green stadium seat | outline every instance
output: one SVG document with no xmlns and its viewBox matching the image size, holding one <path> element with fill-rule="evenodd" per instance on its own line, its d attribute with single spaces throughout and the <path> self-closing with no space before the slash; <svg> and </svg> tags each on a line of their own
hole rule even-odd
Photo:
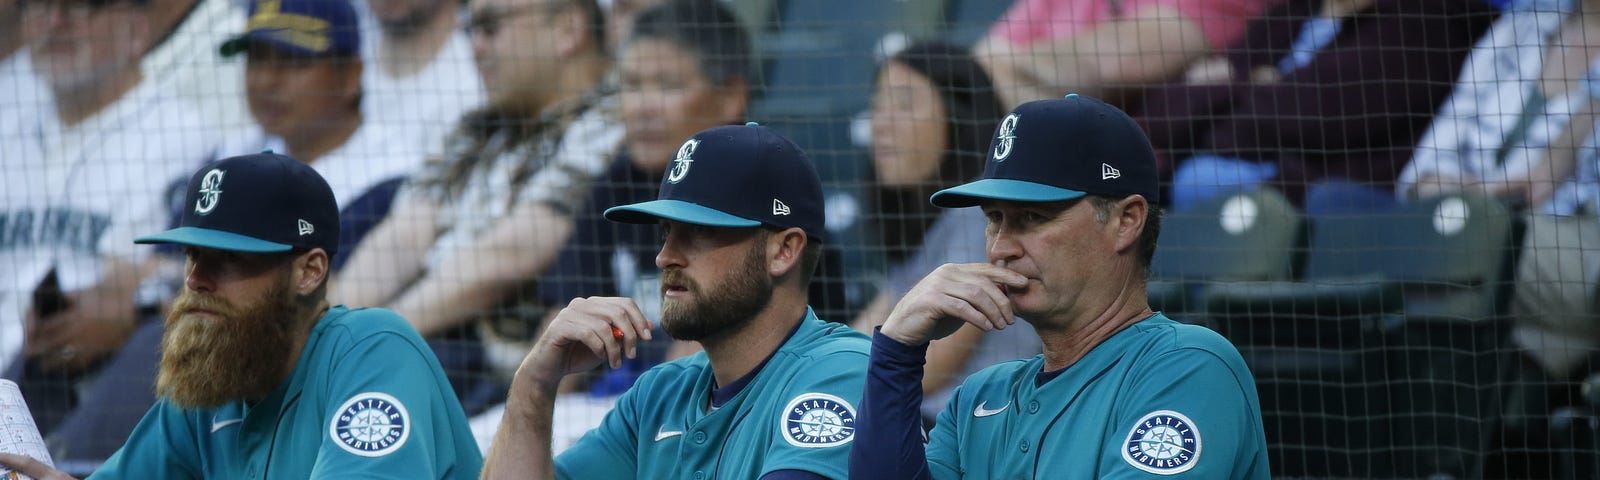
<svg viewBox="0 0 1600 480">
<path fill-rule="evenodd" d="M 1504 315 L 1515 242 L 1516 221 L 1506 207 L 1487 197 L 1464 195 L 1444 197 L 1367 215 L 1313 217 L 1304 273 L 1298 281 L 1238 282 L 1216 285 L 1205 292 L 1206 313 L 1220 331 L 1239 347 L 1256 375 L 1277 476 L 1424 477 L 1437 474 L 1471 477 L 1482 473 L 1483 451 L 1493 430 L 1495 374 L 1504 338 Z"/>
<path fill-rule="evenodd" d="M 1554 478 L 1569 480 L 1600 478 L 1600 373 L 1596 373 L 1583 381 L 1578 389 L 1583 401 L 1579 405 L 1557 409 L 1550 417 L 1550 429 L 1555 457 L 1555 467 Z"/>
<path fill-rule="evenodd" d="M 1206 284 L 1245 281 L 1287 280 L 1291 278 L 1296 255 L 1303 240 L 1303 219 L 1288 200 L 1275 190 L 1259 189 L 1210 200 L 1186 211 L 1170 213 L 1164 216 L 1147 291 L 1152 307 L 1180 321 L 1203 324 L 1203 310 L 1195 299 Z"/>
</svg>

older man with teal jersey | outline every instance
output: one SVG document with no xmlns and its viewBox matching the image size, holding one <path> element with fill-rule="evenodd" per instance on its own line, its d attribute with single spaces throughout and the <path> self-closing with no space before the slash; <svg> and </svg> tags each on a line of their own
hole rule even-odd
<svg viewBox="0 0 1600 480">
<path fill-rule="evenodd" d="M 981 179 L 935 193 L 930 201 L 944 208 L 981 207 L 988 220 L 986 236 L 989 263 L 943 265 L 907 293 L 875 335 L 858 431 L 850 462 L 852 478 L 1157 478 L 1169 476 L 1239 479 L 1269 478 L 1266 444 L 1254 380 L 1237 350 L 1218 334 L 1199 326 L 1180 324 L 1149 308 L 1144 287 L 1160 227 L 1159 188 L 1153 150 L 1140 127 L 1122 111 L 1089 97 L 1068 94 L 1067 98 L 1025 103 L 1001 120 Z M 929 341 L 948 335 L 967 322 L 986 330 L 1005 329 L 1020 316 L 1039 334 L 1045 353 L 1033 359 L 997 364 L 966 379 L 954 394 L 925 441 L 919 419 L 922 369 Z"/>
</svg>

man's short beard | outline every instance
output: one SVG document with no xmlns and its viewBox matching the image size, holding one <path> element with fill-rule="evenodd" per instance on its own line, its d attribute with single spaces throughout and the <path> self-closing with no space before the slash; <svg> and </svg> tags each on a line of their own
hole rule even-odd
<svg viewBox="0 0 1600 480">
<path fill-rule="evenodd" d="M 704 289 L 680 270 L 663 271 L 662 285 L 676 284 L 685 286 L 694 297 L 690 300 L 663 299 L 662 314 L 662 326 L 669 336 L 679 340 L 694 341 L 731 334 L 745 328 L 771 301 L 773 280 L 766 272 L 765 242 L 757 241 L 750 250 L 743 265 L 710 289 Z"/>
<path fill-rule="evenodd" d="M 220 299 L 186 291 L 176 300 L 166 322 L 156 391 L 181 408 L 207 408 L 241 400 L 254 401 L 267 397 L 285 378 L 296 326 L 304 310 L 290 290 L 290 274 L 286 271 L 263 295 L 246 306 L 232 304 Z M 193 310 L 206 310 L 222 318 L 189 316 Z"/>
</svg>

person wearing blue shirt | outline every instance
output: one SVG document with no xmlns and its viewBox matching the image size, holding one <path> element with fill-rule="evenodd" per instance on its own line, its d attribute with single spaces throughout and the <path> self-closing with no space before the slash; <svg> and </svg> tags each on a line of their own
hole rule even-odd
<svg viewBox="0 0 1600 480">
<path fill-rule="evenodd" d="M 552 421 L 557 388 L 564 377 L 606 364 L 614 369 L 635 356 L 641 341 L 652 339 L 652 326 L 633 299 L 613 297 L 575 298 L 551 320 L 518 369 L 497 434 L 485 466 L 484 478 L 615 478 L 842 479 L 855 430 L 856 408 L 866 372 L 868 338 L 843 324 L 821 321 L 807 305 L 808 284 L 819 260 L 825 215 L 821 186 L 814 165 L 796 145 L 766 128 L 753 124 L 703 129 L 678 147 L 655 200 L 609 208 L 603 215 L 614 222 L 662 225 L 663 243 L 654 261 L 661 270 L 661 325 L 669 337 L 699 343 L 705 351 L 659 365 L 642 374 L 600 423 L 557 458 L 551 456 Z"/>
<path fill-rule="evenodd" d="M 1025 103 L 1005 117 L 996 128 L 981 179 L 934 193 L 930 201 L 943 208 L 980 207 L 987 219 L 986 240 L 989 263 L 943 264 L 903 296 L 874 336 L 868 377 L 849 463 L 851 478 L 1149 478 L 1178 475 L 1194 478 L 1269 478 L 1267 452 L 1255 382 L 1237 350 L 1221 336 L 1202 327 L 1180 324 L 1148 308 L 1145 282 L 1159 232 L 1159 186 L 1153 150 L 1144 132 L 1122 111 L 1084 95 Z M 1040 357 L 997 364 L 970 376 L 955 391 L 925 438 L 920 422 L 921 379 L 928 343 L 969 323 L 987 331 L 1008 328 L 1020 316 L 1036 330 L 1045 351 Z"/>
</svg>

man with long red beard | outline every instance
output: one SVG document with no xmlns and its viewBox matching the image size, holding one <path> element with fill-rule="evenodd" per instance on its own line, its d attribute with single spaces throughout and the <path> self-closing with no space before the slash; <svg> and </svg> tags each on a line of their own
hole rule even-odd
<svg viewBox="0 0 1600 480">
<path fill-rule="evenodd" d="M 166 321 L 157 388 L 161 399 L 147 414 L 122 448 L 95 472 L 95 478 L 328 478 L 343 474 L 388 478 L 477 478 L 482 463 L 461 408 L 431 350 L 405 320 L 389 311 L 331 306 L 325 296 L 332 255 L 337 254 L 338 210 L 331 188 L 312 168 L 292 158 L 268 152 L 230 158 L 203 168 L 188 181 L 181 227 L 135 240 L 139 243 L 182 245 L 186 258 L 184 286 Z M 0 463 L 37 478 L 71 478 L 29 459 L 0 453 Z"/>
<path fill-rule="evenodd" d="M 820 255 L 824 213 L 820 180 L 806 155 L 790 141 L 754 123 L 703 130 L 679 147 L 656 200 L 611 208 L 604 215 L 613 222 L 661 224 L 665 241 L 655 261 L 662 271 L 663 327 L 673 338 L 698 342 L 706 351 L 655 367 L 640 377 L 602 422 L 558 458 L 552 458 L 550 446 L 553 404 L 561 378 L 606 364 L 613 368 L 635 355 L 638 342 L 651 339 L 651 326 L 632 299 L 592 297 L 574 300 L 551 320 L 515 375 L 506 410 L 484 472 L 484 478 L 684 478 L 796 479 L 845 478 L 845 461 L 854 432 L 855 406 L 864 382 L 868 340 L 845 325 L 820 321 L 806 304 L 808 285 Z"/>
</svg>

